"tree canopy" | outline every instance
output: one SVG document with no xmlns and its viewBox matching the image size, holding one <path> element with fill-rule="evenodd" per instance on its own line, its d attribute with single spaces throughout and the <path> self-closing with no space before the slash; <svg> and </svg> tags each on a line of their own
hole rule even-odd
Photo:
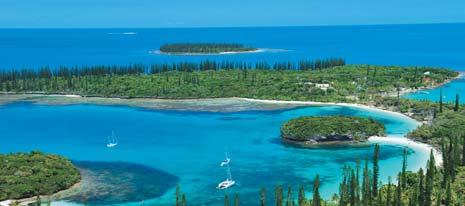
<svg viewBox="0 0 465 206">
<path fill-rule="evenodd" d="M 36 196 L 39 195 L 49 195 L 68 188 L 80 181 L 80 174 L 77 168 L 68 160 L 60 156 L 54 155 L 44 154 L 40 152 L 32 152 L 30 153 L 0 154 L 0 200 L 11 199 L 18 199 Z"/>
<path fill-rule="evenodd" d="M 233 43 L 173 43 L 171 44 L 165 44 L 160 47 L 160 51 L 165 53 L 180 54 L 207 54 L 212 53 L 233 52 L 239 52 L 254 51 L 258 48 L 248 47 L 241 44 Z"/>
<path fill-rule="evenodd" d="M 298 141 L 304 141 L 313 140 L 317 142 L 329 141 L 364 140 L 370 136 L 381 136 L 385 134 L 385 128 L 383 124 L 370 118 L 343 116 L 324 116 L 320 117 L 301 117 L 293 119 L 285 123 L 281 128 L 281 134 L 282 138 Z"/>
</svg>

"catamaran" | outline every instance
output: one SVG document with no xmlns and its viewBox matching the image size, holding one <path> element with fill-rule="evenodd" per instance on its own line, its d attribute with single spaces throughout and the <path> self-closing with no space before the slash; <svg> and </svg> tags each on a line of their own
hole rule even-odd
<svg viewBox="0 0 465 206">
<path fill-rule="evenodd" d="M 225 153 L 225 160 L 223 160 L 220 164 L 221 168 L 222 167 L 226 165 L 230 165 L 229 164 L 231 160 L 228 156 L 228 155 L 229 154 Z"/>
<path fill-rule="evenodd" d="M 108 142 L 106 146 L 109 148 L 112 148 L 118 145 L 117 138 L 114 133 L 114 131 L 112 131 L 112 136 L 108 137 Z"/>
<path fill-rule="evenodd" d="M 235 181 L 232 178 L 231 172 L 230 170 L 229 163 L 227 166 L 227 179 L 218 184 L 217 189 L 228 189 L 228 188 L 233 186 L 235 185 Z"/>
</svg>

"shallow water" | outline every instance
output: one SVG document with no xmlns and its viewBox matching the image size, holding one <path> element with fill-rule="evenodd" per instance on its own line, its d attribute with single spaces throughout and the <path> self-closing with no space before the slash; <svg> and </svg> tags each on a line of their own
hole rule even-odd
<svg viewBox="0 0 465 206">
<path fill-rule="evenodd" d="M 316 174 L 320 175 L 322 182 L 321 192 L 327 198 L 338 189 L 338 184 L 344 164 L 353 164 L 359 159 L 363 160 L 372 155 L 372 147 L 339 147 L 315 149 L 302 149 L 282 145 L 279 140 L 279 127 L 285 120 L 305 115 L 343 115 L 370 116 L 386 124 L 389 135 L 403 135 L 417 126 L 416 122 L 406 117 L 378 111 L 339 106 L 309 107 L 286 110 L 238 112 L 226 113 L 148 110 L 130 107 L 85 105 L 49 106 L 26 103 L 16 103 L 0 106 L 0 126 L 2 143 L 0 153 L 36 150 L 64 155 L 76 161 L 101 161 L 137 163 L 157 169 L 179 178 L 179 183 L 189 202 L 195 205 L 221 205 L 225 192 L 215 189 L 216 184 L 226 178 L 225 170 L 219 166 L 226 150 L 230 155 L 232 174 L 238 185 L 226 191 L 230 194 L 239 193 L 242 205 L 256 205 L 260 187 L 268 187 L 268 198 L 272 196 L 274 186 L 280 184 L 285 186 L 290 185 L 296 189 L 298 185 L 304 184 L 309 191 L 312 180 Z M 380 160 L 382 181 L 386 182 L 388 176 L 395 176 L 401 167 L 402 146 L 382 145 Z M 416 170 L 426 162 L 427 152 L 410 150 L 409 169 Z M 145 201 L 146 205 L 165 205 L 173 203 L 174 187 L 160 197 Z M 106 148 L 106 138 L 113 129 L 119 138 L 119 145 L 112 149 Z M 137 205 L 140 203 L 126 203 L 122 205 Z"/>
<path fill-rule="evenodd" d="M 461 77 L 460 79 L 457 79 L 451 82 L 440 87 L 439 87 L 433 89 L 423 90 L 412 93 L 407 94 L 402 97 L 411 99 L 420 100 L 425 100 L 439 102 L 441 90 L 442 90 L 443 94 L 443 100 L 444 102 L 455 103 L 456 99 L 456 94 L 460 95 L 459 96 L 459 99 L 461 104 L 465 104 L 465 78 Z"/>
</svg>

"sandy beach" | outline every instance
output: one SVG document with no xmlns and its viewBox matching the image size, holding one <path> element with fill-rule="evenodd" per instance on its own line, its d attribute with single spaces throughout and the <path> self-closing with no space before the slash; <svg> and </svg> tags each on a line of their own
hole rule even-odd
<svg viewBox="0 0 465 206">
<path fill-rule="evenodd" d="M 429 154 L 432 149 L 433 153 L 435 160 L 436 166 L 441 166 L 443 162 L 442 161 L 442 153 L 438 150 L 430 145 L 425 143 L 415 141 L 408 138 L 402 137 L 389 136 L 387 137 L 370 137 L 368 140 L 369 142 L 374 143 L 390 145 L 396 145 L 405 146 L 416 150 L 426 154 Z M 425 169 L 426 164 L 422 167 Z"/>
<path fill-rule="evenodd" d="M 235 98 L 237 99 L 241 99 L 247 101 L 264 103 L 273 104 L 288 104 L 286 105 L 292 104 L 304 106 L 306 105 L 309 106 L 341 106 L 354 107 L 369 110 L 383 112 L 398 116 L 404 118 L 408 118 L 414 120 L 410 117 L 401 113 L 382 109 L 372 106 L 365 105 L 361 104 L 351 103 L 339 103 L 323 102 L 301 101 L 296 101 L 274 100 L 262 100 L 258 99 L 242 98 Z M 420 126 L 422 124 L 421 123 L 415 120 Z"/>
</svg>

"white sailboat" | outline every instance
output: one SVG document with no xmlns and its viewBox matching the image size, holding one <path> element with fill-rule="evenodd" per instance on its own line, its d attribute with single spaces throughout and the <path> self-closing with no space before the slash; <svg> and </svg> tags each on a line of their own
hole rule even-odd
<svg viewBox="0 0 465 206">
<path fill-rule="evenodd" d="M 226 165 L 230 165 L 229 164 L 231 160 L 228 156 L 227 152 L 226 154 L 225 152 L 225 158 L 220 164 L 221 168 L 222 167 Z"/>
<path fill-rule="evenodd" d="M 231 172 L 230 169 L 229 164 L 227 164 L 227 179 L 223 181 L 218 184 L 217 189 L 228 189 L 228 188 L 233 186 L 235 185 L 235 181 L 232 178 Z"/>
<path fill-rule="evenodd" d="M 117 138 L 114 133 L 114 131 L 112 131 L 112 136 L 108 137 L 108 142 L 106 146 L 108 147 L 106 148 L 112 148 L 118 145 Z"/>
</svg>

